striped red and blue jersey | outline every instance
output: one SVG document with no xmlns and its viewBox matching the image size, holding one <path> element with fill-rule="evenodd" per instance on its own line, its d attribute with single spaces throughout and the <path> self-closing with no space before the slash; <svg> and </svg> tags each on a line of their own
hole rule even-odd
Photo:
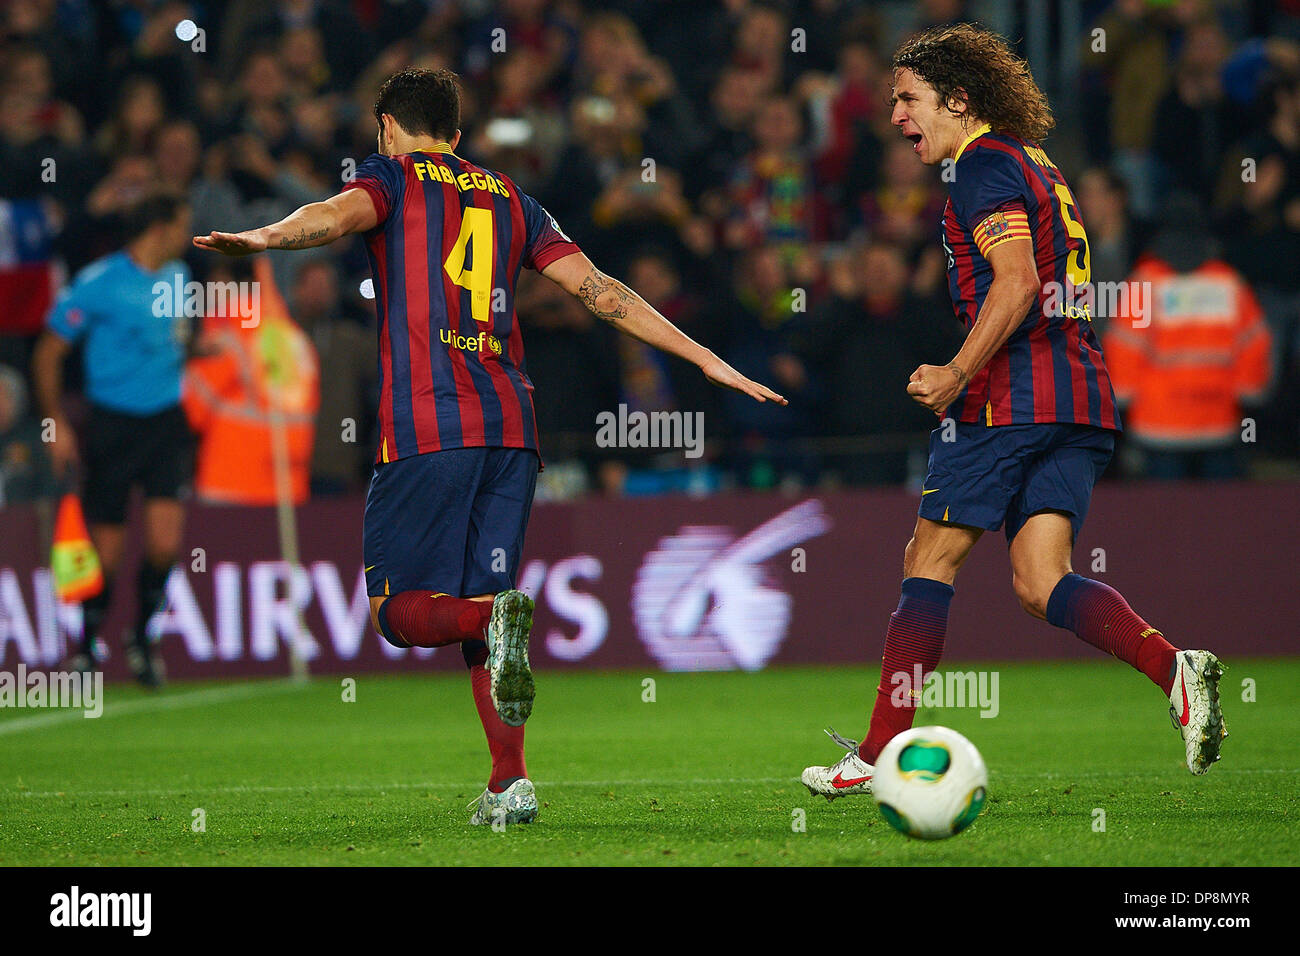
<svg viewBox="0 0 1300 956">
<path fill-rule="evenodd" d="M 538 202 L 520 191 L 506 175 L 486 170 L 444 149 L 387 157 L 372 153 L 344 189 L 364 189 L 373 201 L 379 221 L 365 236 L 378 314 L 381 385 L 377 463 L 440 450 L 482 446 L 538 449 L 531 380 L 526 376 L 522 336 L 514 305 L 516 283 L 523 265 L 540 271 L 555 260 L 580 251 Z"/>
<path fill-rule="evenodd" d="M 995 132 L 984 126 L 961 146 L 952 169 L 950 191 L 943 217 L 943 244 L 948 257 L 949 288 L 957 317 L 968 330 L 975 324 L 994 276 L 986 254 L 1000 241 L 1032 240 L 1040 284 L 1039 299 L 1005 343 L 954 402 L 948 413 L 958 421 L 1000 425 L 1034 423 L 1076 423 L 1117 430 L 1121 427 L 1111 382 L 1091 320 L 1092 291 L 1087 236 L 1072 194 L 1060 172 L 1039 146 Z"/>
</svg>

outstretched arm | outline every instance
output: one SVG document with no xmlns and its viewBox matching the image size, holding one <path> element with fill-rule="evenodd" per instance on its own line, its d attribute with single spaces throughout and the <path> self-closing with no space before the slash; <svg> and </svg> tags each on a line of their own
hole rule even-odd
<svg viewBox="0 0 1300 956">
<path fill-rule="evenodd" d="M 681 358 L 699 367 L 708 379 L 716 384 L 742 392 L 761 402 L 770 400 L 782 405 L 788 404 L 786 399 L 765 386 L 748 379 L 684 333 L 622 282 L 603 273 L 583 253 L 575 253 L 552 262 L 541 273 L 578 298 L 592 313 L 608 322 L 620 331 L 656 348 Z"/>
<path fill-rule="evenodd" d="M 213 232 L 206 236 L 194 236 L 193 245 L 231 256 L 242 256 L 269 250 L 293 250 L 325 245 L 351 233 L 369 230 L 378 223 L 378 215 L 368 193 L 361 189 L 349 189 L 324 201 L 305 205 L 277 223 L 238 233 Z"/>
</svg>

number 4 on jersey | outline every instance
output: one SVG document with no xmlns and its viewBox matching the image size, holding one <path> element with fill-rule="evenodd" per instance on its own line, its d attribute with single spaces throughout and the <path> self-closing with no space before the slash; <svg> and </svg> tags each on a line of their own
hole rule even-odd
<svg viewBox="0 0 1300 956">
<path fill-rule="evenodd" d="M 444 263 L 444 270 L 453 282 L 471 293 L 471 313 L 474 320 L 481 323 L 491 323 L 490 305 L 495 247 L 494 238 L 494 224 L 491 210 L 477 207 L 464 208 L 459 236 Z M 465 268 L 467 248 L 472 244 L 470 256 L 473 264 L 469 269 Z"/>
</svg>

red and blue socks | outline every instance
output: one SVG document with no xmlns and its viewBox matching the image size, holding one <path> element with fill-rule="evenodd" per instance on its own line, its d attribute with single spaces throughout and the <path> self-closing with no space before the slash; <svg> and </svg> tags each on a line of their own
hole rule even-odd
<svg viewBox="0 0 1300 956">
<path fill-rule="evenodd" d="M 1168 695 L 1171 691 L 1178 649 L 1167 642 L 1161 633 L 1134 612 L 1120 593 L 1101 582 L 1070 572 L 1056 584 L 1047 604 L 1046 619 L 1051 624 L 1074 632 L 1079 638 L 1129 664 L 1143 673 Z"/>
<path fill-rule="evenodd" d="M 470 673 L 474 702 L 487 739 L 492 762 L 489 790 L 499 794 L 518 778 L 527 776 L 524 754 L 524 727 L 512 727 L 502 721 L 491 698 L 490 675 L 486 667 L 487 650 L 483 637 L 489 623 L 493 604 L 491 600 L 476 601 L 422 591 L 405 591 L 390 597 L 381 604 L 377 617 L 381 633 L 390 644 L 399 647 L 438 647 L 459 642 Z"/>
<path fill-rule="evenodd" d="M 921 682 L 936 668 L 943 651 L 949 607 L 954 591 L 952 585 L 925 578 L 911 577 L 903 580 L 898 607 L 891 615 L 885 642 L 880 681 L 867 735 L 859 747 L 859 756 L 867 763 L 874 764 L 881 750 L 890 739 L 912 726 L 922 689 L 917 681 L 918 665 Z"/>
<path fill-rule="evenodd" d="M 502 792 L 517 779 L 527 776 L 524 754 L 524 726 L 512 727 L 502 721 L 491 698 L 490 687 L 490 675 L 485 666 L 478 664 L 470 667 L 471 678 L 474 700 L 484 729 L 492 760 L 492 767 L 488 789 L 496 794 Z"/>
<path fill-rule="evenodd" d="M 468 641 L 481 640 L 490 619 L 493 602 L 489 600 L 476 601 L 423 591 L 405 591 L 392 596 L 383 602 L 377 615 L 380 632 L 389 643 L 397 647 L 437 647 Z"/>
</svg>

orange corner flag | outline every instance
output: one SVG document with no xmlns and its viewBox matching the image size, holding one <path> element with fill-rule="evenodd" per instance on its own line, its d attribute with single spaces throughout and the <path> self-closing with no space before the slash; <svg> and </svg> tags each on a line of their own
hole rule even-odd
<svg viewBox="0 0 1300 956">
<path fill-rule="evenodd" d="M 90 539 L 80 500 L 76 494 L 68 493 L 61 498 L 58 509 L 53 540 L 51 566 L 55 595 L 63 603 L 81 602 L 99 593 L 104 584 L 102 571 L 98 556 Z"/>
</svg>

